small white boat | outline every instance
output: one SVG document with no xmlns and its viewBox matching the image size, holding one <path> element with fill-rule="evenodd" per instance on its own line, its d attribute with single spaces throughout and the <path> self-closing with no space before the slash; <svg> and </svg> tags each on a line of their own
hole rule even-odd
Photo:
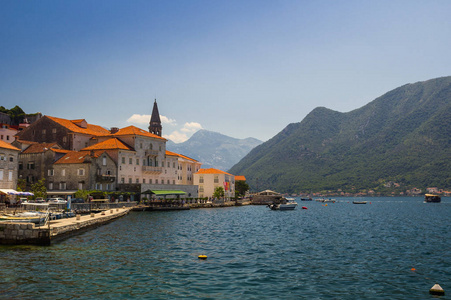
<svg viewBox="0 0 451 300">
<path fill-rule="evenodd" d="M 21 223 L 33 223 L 37 224 L 44 223 L 48 213 L 42 212 L 20 212 L 22 213 L 12 214 L 5 214 L 0 216 L 0 221 L 12 222 Z"/>
<path fill-rule="evenodd" d="M 298 205 L 294 198 L 283 198 L 280 203 L 275 203 L 268 205 L 271 210 L 294 210 Z"/>
</svg>

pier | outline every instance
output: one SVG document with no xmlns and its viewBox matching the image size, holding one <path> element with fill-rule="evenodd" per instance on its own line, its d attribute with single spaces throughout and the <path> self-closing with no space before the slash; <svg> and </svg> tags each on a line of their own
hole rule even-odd
<svg viewBox="0 0 451 300">
<path fill-rule="evenodd" d="M 132 207 L 122 207 L 85 215 L 77 215 L 76 217 L 53 220 L 49 220 L 46 225 L 39 226 L 33 223 L 20 223 L 6 222 L 0 223 L 0 244 L 5 245 L 50 245 L 51 242 L 63 239 L 75 234 L 78 234 L 92 228 L 97 227 L 110 222 L 129 213 Z"/>
</svg>

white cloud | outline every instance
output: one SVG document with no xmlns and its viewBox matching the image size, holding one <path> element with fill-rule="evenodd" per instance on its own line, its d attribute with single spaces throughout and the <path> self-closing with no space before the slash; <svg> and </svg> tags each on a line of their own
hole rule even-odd
<svg viewBox="0 0 451 300">
<path fill-rule="evenodd" d="M 147 115 L 133 114 L 127 121 L 128 123 L 143 124 L 148 124 L 150 121 L 151 115 Z M 176 120 L 168 118 L 168 117 L 161 115 L 160 114 L 160 119 L 162 124 L 171 125 L 175 126 L 176 124 L 177 126 Z"/>
<path fill-rule="evenodd" d="M 164 137 L 176 143 L 180 143 L 184 142 L 189 139 L 192 135 L 192 134 L 201 129 L 203 129 L 200 123 L 194 122 L 186 122 L 183 127 L 179 130 L 175 131 L 168 135 L 164 135 Z"/>
<path fill-rule="evenodd" d="M 164 124 L 173 125 L 173 126 L 177 125 L 177 123 L 175 119 L 171 119 L 165 116 L 161 115 L 160 114 L 160 119 L 163 125 Z"/>
<path fill-rule="evenodd" d="M 189 133 L 193 133 L 201 129 L 203 129 L 200 123 L 194 122 L 186 122 L 181 130 L 183 132 Z"/>
<path fill-rule="evenodd" d="M 147 115 L 133 114 L 127 121 L 128 123 L 145 124 L 149 123 L 151 115 Z"/>
<path fill-rule="evenodd" d="M 176 143 L 181 143 L 187 140 L 188 140 L 188 136 L 185 134 L 178 131 L 175 131 L 168 135 L 163 135 L 163 137 L 172 141 Z"/>
</svg>

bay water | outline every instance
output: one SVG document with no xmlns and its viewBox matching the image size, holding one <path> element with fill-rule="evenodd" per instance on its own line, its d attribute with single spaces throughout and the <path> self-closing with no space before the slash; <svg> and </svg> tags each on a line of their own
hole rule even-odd
<svg viewBox="0 0 451 300">
<path fill-rule="evenodd" d="M 451 198 L 442 198 L 442 203 L 424 203 L 421 197 L 380 197 L 376 198 L 336 198 L 336 203 L 305 202 L 297 199 L 299 206 L 295 211 L 271 211 L 265 206 L 249 206 L 162 212 L 133 212 L 111 223 L 45 247 L 29 246 L 0 246 L 0 299 L 433 299 L 428 290 L 438 282 L 447 294 L 439 299 L 451 299 Z M 366 205 L 351 204 L 354 200 L 368 201 Z M 200 260 L 198 255 L 207 255 L 208 259 Z"/>
</svg>

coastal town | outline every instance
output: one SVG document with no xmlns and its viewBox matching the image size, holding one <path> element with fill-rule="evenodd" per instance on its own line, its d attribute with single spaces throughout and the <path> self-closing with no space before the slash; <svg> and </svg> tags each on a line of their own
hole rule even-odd
<svg viewBox="0 0 451 300">
<path fill-rule="evenodd" d="M 40 184 L 44 187 L 45 195 L 38 195 L 46 198 L 60 198 L 66 200 L 74 197 L 77 191 L 95 191 L 111 201 L 141 202 L 147 200 L 160 200 L 164 198 L 203 199 L 220 198 L 227 201 L 235 197 L 235 180 L 245 180 L 244 176 L 235 176 L 222 170 L 212 168 L 202 169 L 202 163 L 184 155 L 166 150 L 166 139 L 162 137 L 162 127 L 156 99 L 153 104 L 152 114 L 149 123 L 148 131 L 132 126 L 107 130 L 102 126 L 91 124 L 84 119 L 72 120 L 38 114 L 27 118 L 26 122 L 16 127 L 8 126 L 8 116 L 3 114 L 0 121 L 3 125 L 0 143 L 0 203 L 14 205 L 18 195 L 25 196 Z M 84 200 L 91 200 L 91 196 Z"/>
</svg>

